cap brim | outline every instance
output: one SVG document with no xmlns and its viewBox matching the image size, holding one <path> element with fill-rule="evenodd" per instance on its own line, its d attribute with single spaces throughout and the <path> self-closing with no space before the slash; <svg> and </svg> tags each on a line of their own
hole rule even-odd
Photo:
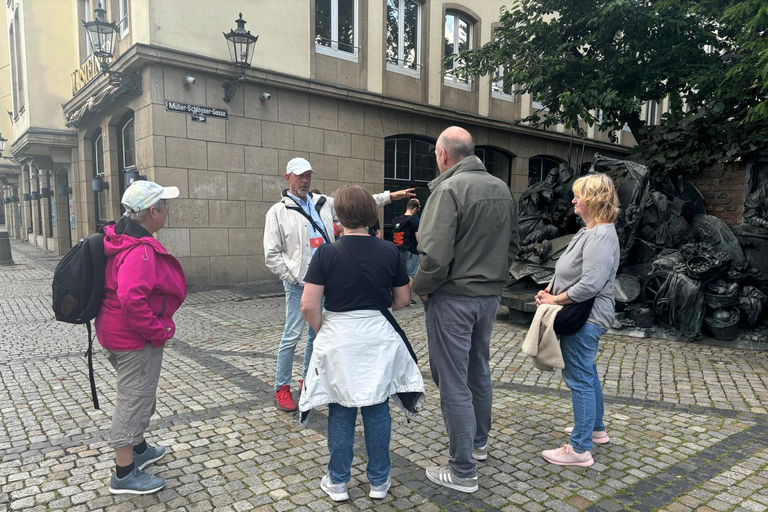
<svg viewBox="0 0 768 512">
<path fill-rule="evenodd" d="M 163 187 L 163 193 L 160 199 L 173 199 L 178 197 L 180 193 L 178 187 L 172 186 L 168 187 Z"/>
</svg>

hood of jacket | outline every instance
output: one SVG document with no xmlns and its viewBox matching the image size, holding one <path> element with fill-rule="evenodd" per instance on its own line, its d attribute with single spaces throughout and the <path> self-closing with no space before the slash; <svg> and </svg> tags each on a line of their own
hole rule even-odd
<svg viewBox="0 0 768 512">
<path fill-rule="evenodd" d="M 124 234 L 117 234 L 115 231 L 115 225 L 109 225 L 104 228 L 105 233 L 104 244 L 104 253 L 106 257 L 114 256 L 121 252 L 125 251 L 143 244 L 151 245 L 155 251 L 161 254 L 167 254 L 166 250 L 158 240 L 153 237 L 144 237 L 138 238 Z"/>
</svg>

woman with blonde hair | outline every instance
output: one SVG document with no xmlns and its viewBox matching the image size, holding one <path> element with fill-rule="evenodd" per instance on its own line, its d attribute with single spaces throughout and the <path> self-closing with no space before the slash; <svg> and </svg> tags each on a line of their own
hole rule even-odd
<svg viewBox="0 0 768 512">
<path fill-rule="evenodd" d="M 603 421 L 604 406 L 601 385 L 595 363 L 599 340 L 612 324 L 614 319 L 614 281 L 619 264 L 620 248 L 615 223 L 618 213 L 618 198 L 612 180 L 605 174 L 595 173 L 578 178 L 573 186 L 574 198 L 574 211 L 586 225 L 574 237 L 556 264 L 554 276 L 550 284 L 536 295 L 536 305 L 551 304 L 563 306 L 595 299 L 587 321 L 575 334 L 560 336 L 560 345 L 564 362 L 563 377 L 571 392 L 574 415 L 574 426 L 564 429 L 570 436 L 570 441 L 557 449 L 543 451 L 542 456 L 550 463 L 561 465 L 591 466 L 594 462 L 591 454 L 593 443 L 604 444 L 610 442 Z"/>
</svg>

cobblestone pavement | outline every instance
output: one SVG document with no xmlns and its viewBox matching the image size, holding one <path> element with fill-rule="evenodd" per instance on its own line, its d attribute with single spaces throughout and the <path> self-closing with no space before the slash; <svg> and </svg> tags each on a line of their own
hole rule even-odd
<svg viewBox="0 0 768 512">
<path fill-rule="evenodd" d="M 447 446 L 436 389 L 429 378 L 422 308 L 413 306 L 395 314 L 415 346 L 428 389 L 425 410 L 410 424 L 393 408 L 392 491 L 382 503 L 369 500 L 362 439 L 358 436 L 348 503 L 333 504 L 318 487 L 327 462 L 324 409 L 315 414 L 308 428 L 300 429 L 296 416 L 277 411 L 272 400 L 275 356 L 283 320 L 283 297 L 258 297 L 236 289 L 193 293 L 177 315 L 178 333 L 166 349 L 156 412 L 148 433 L 149 441 L 168 447 L 170 453 L 149 471 L 167 479 L 165 490 L 143 497 L 109 495 L 108 480 L 115 461 L 106 441 L 114 399 L 113 372 L 100 348 L 95 355 L 95 367 L 102 411 L 92 409 L 84 352 L 86 344 L 85 328 L 54 322 L 49 304 L 50 282 L 56 261 L 27 244 L 13 242 L 15 268 L 0 268 L 0 318 L 3 322 L 0 358 L 0 510 L 146 511 L 343 510 L 389 510 L 616 511 L 768 511 L 768 358 L 765 353 L 686 343 L 626 338 L 613 334 L 605 335 L 596 363 L 603 379 L 610 444 L 596 446 L 592 468 L 550 466 L 540 456 L 540 451 L 568 441 L 559 431 L 571 422 L 570 398 L 559 373 L 539 373 L 519 351 L 525 331 L 508 323 L 501 307 L 492 342 L 494 413 L 488 461 L 478 464 L 480 491 L 469 495 L 437 487 L 425 479 L 424 466 L 447 463 Z"/>
</svg>

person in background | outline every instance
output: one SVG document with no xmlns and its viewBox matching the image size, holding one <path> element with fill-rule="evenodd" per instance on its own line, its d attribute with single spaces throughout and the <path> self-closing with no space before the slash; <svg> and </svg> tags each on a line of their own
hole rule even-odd
<svg viewBox="0 0 768 512">
<path fill-rule="evenodd" d="M 418 232 L 419 228 L 419 221 L 417 214 L 420 209 L 420 203 L 418 199 L 414 198 L 407 203 L 405 214 L 396 217 L 392 220 L 393 232 L 393 243 L 398 247 L 399 253 L 402 258 L 412 286 L 418 265 L 418 253 L 417 246 L 419 238 Z M 414 305 L 415 301 L 411 300 L 409 304 Z"/>
<path fill-rule="evenodd" d="M 275 383 L 275 404 L 281 410 L 290 412 L 297 409 L 290 387 L 295 348 L 303 333 L 305 321 L 301 313 L 300 302 L 304 284 L 304 277 L 312 257 L 320 246 L 333 241 L 335 215 L 332 197 L 310 194 L 312 176 L 318 173 L 305 158 L 293 158 L 287 164 L 285 178 L 289 187 L 282 191 L 282 198 L 269 209 L 266 215 L 263 241 L 266 266 L 283 281 L 286 298 L 284 331 L 278 348 Z M 388 204 L 393 200 L 399 200 L 414 196 L 412 188 L 396 192 L 384 192 L 373 196 L 379 207 Z M 301 377 L 298 384 L 300 389 L 311 357 L 313 341 L 317 333 L 309 326 L 307 333 Z"/>
<path fill-rule="evenodd" d="M 377 218 L 375 223 L 370 227 L 369 226 L 368 231 L 369 235 L 373 236 L 380 239 L 383 239 L 383 235 L 382 232 L 378 218 Z"/>
<path fill-rule="evenodd" d="M 149 445 L 145 439 L 145 433 L 155 409 L 157 388 L 162 364 L 164 344 L 175 335 L 174 314 L 185 300 L 187 289 L 186 280 L 180 263 L 152 236 L 165 225 L 168 215 L 167 200 L 179 197 L 178 187 L 163 187 L 151 181 L 135 181 L 125 192 L 121 201 L 126 211 L 117 224 L 105 226 L 104 251 L 106 258 L 105 286 L 102 303 L 95 320 L 95 329 L 99 342 L 108 351 L 108 360 L 116 371 L 116 398 L 108 442 L 115 451 L 116 468 L 110 479 L 110 492 L 114 494 L 147 494 L 159 491 L 165 484 L 165 479 L 145 473 L 144 469 L 164 456 L 167 448 Z"/>
<path fill-rule="evenodd" d="M 418 247 L 419 263 L 412 289 L 424 304 L 431 373 L 440 393 L 441 408 L 449 440 L 449 465 L 426 468 L 426 477 L 436 484 L 469 493 L 479 490 L 475 460 L 486 460 L 488 456 L 488 435 L 491 424 L 492 390 L 489 360 L 490 340 L 503 286 L 508 281 L 509 269 L 517 254 L 519 238 L 515 200 L 506 184 L 488 173 L 474 153 L 474 140 L 467 131 L 459 127 L 450 127 L 441 134 L 436 143 L 435 154 L 440 175 L 429 184 L 431 193 L 420 222 Z"/>
<path fill-rule="evenodd" d="M 556 264 L 554 276 L 550 284 L 536 295 L 536 305 L 546 304 L 565 305 L 582 302 L 594 297 L 595 301 L 587 321 L 577 333 L 559 338 L 565 367 L 561 373 L 571 392 L 575 426 L 564 429 L 570 436 L 570 441 L 559 448 L 541 452 L 544 459 L 553 464 L 562 465 L 591 466 L 594 461 L 591 454 L 593 443 L 604 444 L 610 442 L 603 421 L 604 406 L 601 385 L 595 362 L 600 338 L 612 325 L 614 318 L 614 282 L 620 260 L 620 247 L 615 225 L 618 214 L 618 199 L 612 180 L 605 174 L 596 173 L 579 178 L 574 182 L 574 212 L 586 224 L 573 238 Z"/>
<path fill-rule="evenodd" d="M 391 432 L 389 397 L 401 393 L 421 393 L 423 400 L 424 385 L 421 375 L 403 340 L 379 309 L 376 301 L 397 310 L 407 306 L 410 299 L 410 285 L 402 262 L 393 244 L 368 235 L 367 226 L 372 225 L 377 213 L 377 205 L 370 193 L 358 185 L 345 185 L 335 192 L 335 211 L 344 228 L 344 235 L 339 241 L 371 282 L 377 301 L 358 280 L 355 272 L 334 246 L 322 245 L 313 257 L 306 274 L 301 306 L 304 317 L 318 334 L 300 402 L 301 413 L 328 403 L 328 445 L 330 456 L 327 475 L 322 478 L 320 486 L 334 501 L 347 500 L 353 451 L 356 418 L 358 407 L 362 413 L 368 462 L 366 474 L 370 483 L 370 498 L 384 499 L 391 485 L 389 448 Z M 325 301 L 324 310 L 321 306 L 323 297 Z"/>
</svg>

